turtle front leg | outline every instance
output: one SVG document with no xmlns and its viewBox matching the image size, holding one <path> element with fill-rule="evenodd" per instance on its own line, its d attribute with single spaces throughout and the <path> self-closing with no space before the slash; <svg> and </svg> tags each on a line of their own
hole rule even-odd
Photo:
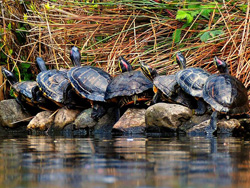
<svg viewBox="0 0 250 188">
<path fill-rule="evenodd" d="M 40 91 L 38 86 L 34 86 L 36 87 L 33 87 L 31 91 L 32 93 L 32 102 L 35 101 L 37 101 L 37 93 Z"/>
<path fill-rule="evenodd" d="M 194 110 L 194 114 L 198 115 L 202 115 L 205 114 L 206 110 L 206 104 L 202 98 L 199 98 L 197 102 L 198 107 L 195 109 Z"/>
<path fill-rule="evenodd" d="M 93 103 L 92 109 L 93 107 L 92 111 L 91 116 L 94 120 L 98 120 L 99 119 L 106 113 L 106 109 L 104 108 L 103 104 L 101 104 L 97 102 L 93 102 L 92 105 Z"/>
<path fill-rule="evenodd" d="M 16 99 L 15 97 L 16 102 L 20 105 L 22 109 L 26 112 L 28 111 L 26 107 L 25 108 L 25 104 L 22 100 L 21 95 L 18 95 Z"/>
<path fill-rule="evenodd" d="M 161 94 L 161 93 L 158 89 L 157 91 L 154 95 L 152 99 L 151 105 L 156 104 L 158 101 Z"/>
<path fill-rule="evenodd" d="M 70 83 L 68 83 L 68 85 L 64 88 L 63 93 L 63 101 L 62 101 L 65 106 L 70 109 L 71 107 L 72 109 L 72 94 L 73 90 L 72 92 L 72 87 Z"/>
<path fill-rule="evenodd" d="M 209 125 L 205 130 L 208 135 L 212 135 L 217 129 L 217 125 L 218 119 L 217 117 L 218 113 L 217 111 L 214 111 L 211 116 L 210 123 Z"/>
</svg>

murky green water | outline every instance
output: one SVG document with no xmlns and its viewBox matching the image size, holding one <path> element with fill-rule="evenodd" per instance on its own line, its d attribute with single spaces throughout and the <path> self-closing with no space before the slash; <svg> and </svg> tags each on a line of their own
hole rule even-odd
<svg viewBox="0 0 250 188">
<path fill-rule="evenodd" d="M 136 187 L 140 188 L 165 187 L 250 187 L 250 141 L 244 138 L 224 137 L 213 138 L 199 137 L 167 137 L 125 136 L 121 137 L 107 136 L 98 136 L 90 138 L 82 137 L 75 138 L 58 136 L 53 137 L 47 136 L 11 136 L 5 137 L 1 136 L 0 141 L 0 187 L 54 187 L 94 187 L 99 188 L 120 187 Z"/>
</svg>

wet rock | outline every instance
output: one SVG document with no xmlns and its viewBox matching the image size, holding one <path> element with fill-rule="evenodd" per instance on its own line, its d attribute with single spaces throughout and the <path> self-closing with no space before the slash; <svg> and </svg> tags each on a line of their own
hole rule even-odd
<svg viewBox="0 0 250 188">
<path fill-rule="evenodd" d="M 242 130 L 243 129 L 241 125 L 240 124 L 239 120 L 235 119 L 228 119 L 230 120 L 224 119 L 220 119 L 222 120 L 218 120 L 217 127 L 217 133 L 220 134 L 225 134 L 232 133 L 236 131 L 238 132 Z M 208 119 L 194 126 L 186 131 L 187 133 L 192 134 L 204 134 L 206 133 L 206 129 L 210 124 L 210 119 Z"/>
<path fill-rule="evenodd" d="M 63 108 L 59 109 L 59 110 L 55 116 L 54 123 L 54 128 L 57 129 L 61 130 L 67 125 L 73 122 L 74 122 L 74 121 L 80 112 L 79 110 L 68 109 L 66 108 Z"/>
<path fill-rule="evenodd" d="M 43 131 L 48 129 L 54 122 L 54 116 L 52 116 L 53 112 L 49 111 L 41 111 L 43 112 L 39 112 L 29 123 L 27 127 L 27 129 L 37 129 Z"/>
<path fill-rule="evenodd" d="M 93 120 L 91 117 L 92 108 L 91 108 L 84 110 L 75 120 L 74 125 L 75 123 L 75 128 L 78 129 L 90 128 L 96 133 L 111 132 L 112 128 L 115 123 L 115 110 L 114 108 L 110 108 L 108 109 L 106 114 L 97 121 Z"/>
<path fill-rule="evenodd" d="M 77 117 L 74 122 L 76 130 L 77 129 L 83 129 L 89 127 L 94 127 L 96 125 L 97 121 L 93 120 L 91 117 L 92 108 L 88 108 L 90 109 L 87 109 L 81 112 Z"/>
<path fill-rule="evenodd" d="M 111 132 L 113 127 L 116 122 L 116 109 L 114 108 L 109 108 L 107 112 L 103 117 L 99 119 L 97 123 L 94 127 L 94 133 L 106 133 Z"/>
<path fill-rule="evenodd" d="M 210 120 L 211 115 L 207 114 L 203 114 L 205 115 L 193 115 L 189 120 L 185 122 L 180 126 L 178 127 L 178 131 L 181 132 L 188 132 L 186 131 L 197 125 L 207 120 Z"/>
<path fill-rule="evenodd" d="M 0 124 L 5 127 L 14 128 L 12 127 L 16 127 L 20 124 L 17 122 L 24 122 L 21 120 L 30 121 L 29 117 L 30 118 L 31 117 L 30 113 L 27 112 L 23 110 L 19 104 L 17 103 L 15 99 L 10 99 L 8 100 L 4 100 L 0 101 Z"/>
<path fill-rule="evenodd" d="M 240 124 L 239 120 L 235 119 L 231 119 L 227 120 L 225 119 L 221 119 L 223 120 L 219 120 L 217 124 L 217 133 L 223 133 L 221 134 L 227 133 L 231 133 L 235 131 L 240 132 L 240 129 L 242 129 Z"/>
<path fill-rule="evenodd" d="M 113 126 L 113 130 L 115 131 L 119 131 L 129 133 L 144 133 L 145 131 L 146 126 L 145 121 L 145 114 L 146 110 L 144 109 L 133 108 L 129 108 L 122 116 L 117 123 Z"/>
<path fill-rule="evenodd" d="M 149 131 L 155 131 L 159 132 L 164 130 L 165 131 L 176 131 L 176 130 L 182 123 L 187 121 L 188 120 L 192 117 L 192 110 L 184 106 L 176 104 L 161 103 L 157 103 L 157 104 L 151 106 L 146 110 L 145 117 L 147 129 Z"/>
</svg>

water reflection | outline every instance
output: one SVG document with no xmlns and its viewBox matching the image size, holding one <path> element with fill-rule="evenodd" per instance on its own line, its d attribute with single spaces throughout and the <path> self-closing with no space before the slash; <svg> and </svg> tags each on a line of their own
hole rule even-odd
<svg viewBox="0 0 250 188">
<path fill-rule="evenodd" d="M 0 184 L 7 187 L 227 187 L 250 187 L 250 163 L 249 159 L 250 147 L 249 141 L 242 138 L 226 137 L 211 138 L 201 137 L 127 137 L 98 136 L 90 138 L 75 138 L 38 136 L 26 136 L 22 137 L 1 137 L 0 152 Z"/>
</svg>

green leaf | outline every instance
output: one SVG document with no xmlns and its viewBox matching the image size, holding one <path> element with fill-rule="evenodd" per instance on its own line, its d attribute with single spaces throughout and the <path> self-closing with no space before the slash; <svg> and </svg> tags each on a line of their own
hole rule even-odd
<svg viewBox="0 0 250 188">
<path fill-rule="evenodd" d="M 191 23 L 193 20 L 193 16 L 189 14 L 187 14 L 187 23 Z"/>
<path fill-rule="evenodd" d="M 210 37 L 209 32 L 206 32 L 202 34 L 200 38 L 202 42 L 206 42 Z"/>
<path fill-rule="evenodd" d="M 13 49 L 9 49 L 9 55 L 12 55 L 13 51 Z"/>
<path fill-rule="evenodd" d="M 173 34 L 173 40 L 176 44 L 177 43 L 180 41 L 181 37 L 181 29 L 176 29 L 174 33 Z"/>
<path fill-rule="evenodd" d="M 23 80 L 25 81 L 32 80 L 32 74 L 26 74 L 28 73 L 24 74 L 24 79 Z"/>
<path fill-rule="evenodd" d="M 185 19 L 187 15 L 187 12 L 182 10 L 178 10 L 177 12 L 176 19 L 179 20 Z"/>
<path fill-rule="evenodd" d="M 8 26 L 8 30 L 11 30 L 11 23 L 9 23 Z"/>
<path fill-rule="evenodd" d="M 26 69 L 30 68 L 31 64 L 27 63 L 21 63 L 21 67 L 22 69 Z"/>
<path fill-rule="evenodd" d="M 218 35 L 224 34 L 225 33 L 221 30 L 213 30 L 215 31 L 211 31 L 210 34 L 213 38 L 214 37 Z"/>
<path fill-rule="evenodd" d="M 217 36 L 218 35 L 224 34 L 225 33 L 221 30 L 215 30 L 211 31 L 208 31 L 202 34 L 200 38 L 201 40 L 201 41 L 205 42 L 211 38 L 213 38 Z"/>
</svg>

